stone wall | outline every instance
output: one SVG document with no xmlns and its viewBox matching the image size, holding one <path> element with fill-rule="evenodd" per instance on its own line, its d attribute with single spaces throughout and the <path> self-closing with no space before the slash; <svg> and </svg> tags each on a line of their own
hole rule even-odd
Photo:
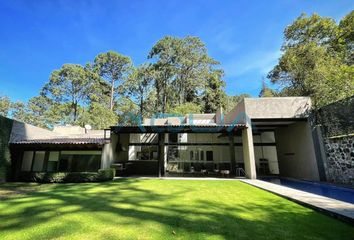
<svg viewBox="0 0 354 240">
<path fill-rule="evenodd" d="M 332 182 L 346 184 L 354 185 L 354 136 L 349 136 L 347 137 L 337 138 L 331 139 L 327 139 L 323 142 L 325 142 L 325 149 L 327 157 L 326 169 L 327 181 Z"/>
</svg>

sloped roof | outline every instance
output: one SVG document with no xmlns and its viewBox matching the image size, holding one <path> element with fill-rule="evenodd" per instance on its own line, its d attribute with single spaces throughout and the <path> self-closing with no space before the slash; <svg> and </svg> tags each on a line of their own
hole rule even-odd
<svg viewBox="0 0 354 240">
<path fill-rule="evenodd" d="M 102 138 L 53 138 L 51 139 L 41 139 L 23 140 L 19 140 L 11 142 L 11 144 L 21 145 L 26 144 L 48 144 L 52 145 L 69 144 L 81 145 L 88 144 L 104 145 L 107 141 L 106 139 Z"/>
</svg>

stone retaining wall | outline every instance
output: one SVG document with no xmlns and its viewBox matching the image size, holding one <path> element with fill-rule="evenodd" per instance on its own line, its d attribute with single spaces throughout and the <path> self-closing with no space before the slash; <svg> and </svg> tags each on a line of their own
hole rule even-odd
<svg viewBox="0 0 354 240">
<path fill-rule="evenodd" d="M 326 169 L 327 181 L 332 182 L 346 184 L 354 185 L 354 136 L 349 136 L 347 137 L 331 139 L 325 139 L 325 149 L 327 157 L 327 165 Z"/>
</svg>

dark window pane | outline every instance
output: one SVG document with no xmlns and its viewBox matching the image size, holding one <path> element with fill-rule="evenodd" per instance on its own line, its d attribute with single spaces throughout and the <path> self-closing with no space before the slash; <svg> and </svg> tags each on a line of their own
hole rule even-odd
<svg viewBox="0 0 354 240">
<path fill-rule="evenodd" d="M 171 133 L 167 136 L 169 136 L 169 142 L 172 143 L 177 143 L 178 141 L 178 134 L 176 133 Z"/>
<path fill-rule="evenodd" d="M 206 151 L 206 160 L 209 161 L 213 161 L 213 151 Z"/>
<path fill-rule="evenodd" d="M 101 155 L 90 155 L 86 154 L 80 155 L 76 154 L 74 155 L 70 155 L 62 154 L 60 159 L 59 170 L 59 171 L 68 172 L 93 172 L 97 171 L 100 167 L 101 161 Z"/>
<path fill-rule="evenodd" d="M 56 161 L 49 161 L 47 165 L 47 171 L 50 172 L 56 172 L 57 170 L 58 162 Z"/>
<path fill-rule="evenodd" d="M 64 155 L 60 160 L 59 167 L 59 171 L 62 172 L 70 171 L 69 166 L 69 159 L 67 159 Z"/>
</svg>

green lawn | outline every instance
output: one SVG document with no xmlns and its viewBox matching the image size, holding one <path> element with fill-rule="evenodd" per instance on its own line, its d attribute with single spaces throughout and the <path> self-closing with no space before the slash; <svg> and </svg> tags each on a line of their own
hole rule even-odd
<svg viewBox="0 0 354 240">
<path fill-rule="evenodd" d="M 78 184 L 46 184 L 42 185 L 19 183 L 8 183 L 0 185 L 0 239 L 152 239 L 297 239 L 354 239 L 354 227 L 331 218 L 272 194 L 236 181 L 153 180 L 124 179 L 114 182 Z"/>
</svg>

